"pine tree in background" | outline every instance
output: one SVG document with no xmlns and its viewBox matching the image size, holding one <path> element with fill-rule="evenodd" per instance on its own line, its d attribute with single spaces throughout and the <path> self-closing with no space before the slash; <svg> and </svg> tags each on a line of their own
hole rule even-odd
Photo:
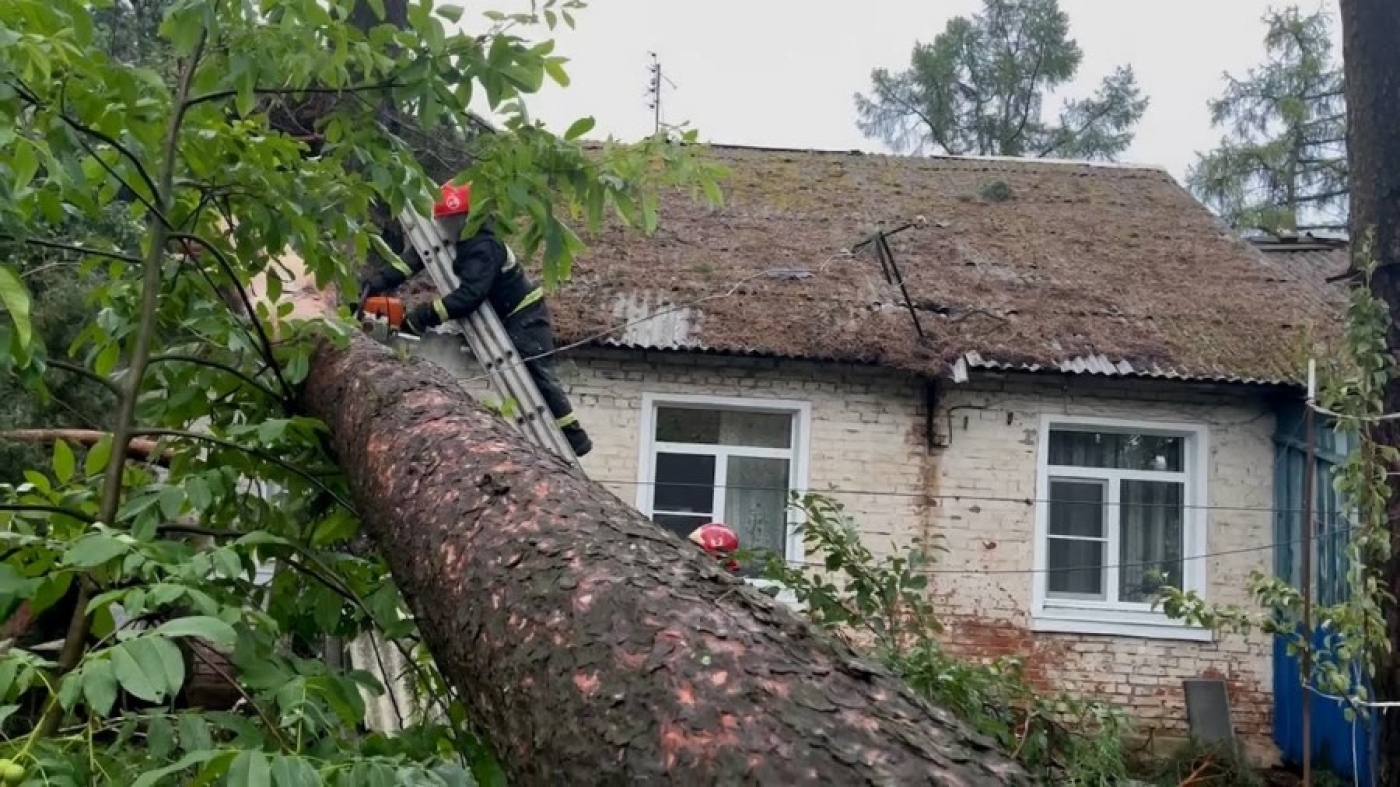
<svg viewBox="0 0 1400 787">
<path fill-rule="evenodd" d="M 168 48 L 158 34 L 160 23 L 173 0 L 116 0 L 110 7 L 94 9 L 93 18 L 100 31 L 100 38 L 107 53 L 116 60 L 153 66 L 166 57 Z"/>
<path fill-rule="evenodd" d="M 1055 119 L 1045 119 L 1047 95 L 1075 78 L 1082 60 L 1082 51 L 1069 34 L 1069 23 L 1057 0 L 984 0 L 982 14 L 953 18 L 931 44 L 915 43 L 908 70 L 894 74 L 883 68 L 873 70 L 871 94 L 857 94 L 858 126 L 867 137 L 880 139 L 898 152 L 1047 157 L 1113 160 L 1131 144 L 1135 128 L 1149 104 L 1141 95 L 1131 67 L 1120 67 L 1107 77 L 1092 97 L 1066 101 Z"/>
<path fill-rule="evenodd" d="M 1213 123 L 1229 132 L 1214 151 L 1200 156 L 1188 172 L 1188 184 L 1196 196 L 1235 228 L 1273 233 L 1315 230 L 1342 230 L 1347 222 L 1348 180 L 1345 132 L 1345 101 L 1341 63 L 1334 57 L 1330 16 L 1321 11 L 1306 15 L 1293 8 L 1265 15 L 1267 60 L 1241 80 L 1226 74 L 1227 90 L 1209 104 Z"/>
</svg>

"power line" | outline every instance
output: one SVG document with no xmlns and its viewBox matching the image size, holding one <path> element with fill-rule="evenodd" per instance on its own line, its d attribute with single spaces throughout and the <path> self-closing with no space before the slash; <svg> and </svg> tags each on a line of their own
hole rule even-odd
<svg viewBox="0 0 1400 787">
<path fill-rule="evenodd" d="M 1029 575 L 1078 572 L 1099 572 L 1111 569 L 1159 567 L 1167 563 L 1179 561 L 1183 562 L 1203 560 L 1272 550 L 1278 547 L 1296 545 L 1333 537 L 1354 530 L 1355 526 L 1349 526 L 1324 534 L 1316 535 L 1309 539 L 1296 539 L 1288 541 L 1276 541 L 1254 546 L 1179 557 L 1172 560 L 1158 560 L 1059 568 L 1002 569 L 958 569 L 938 568 L 920 569 L 913 572 L 922 575 Z M 793 562 L 807 566 L 824 566 L 824 562 L 803 560 Z"/>
<path fill-rule="evenodd" d="M 1347 420 L 1373 423 L 1400 420 L 1400 413 L 1384 413 L 1372 415 L 1355 415 L 1340 413 L 1317 404 L 1313 401 L 1308 401 L 1307 406 L 1315 412 L 1337 420 Z"/>
<path fill-rule="evenodd" d="M 903 492 L 891 490 L 850 489 L 832 487 L 827 489 L 811 488 L 798 492 L 825 495 L 853 495 L 894 498 L 949 501 L 1014 503 L 1026 506 L 1063 502 L 1044 498 L 966 494 Z M 1166 503 L 1123 503 L 1119 504 L 1144 508 L 1155 507 L 1179 508 L 1189 510 L 1248 512 L 1259 513 L 1302 513 L 1302 508 L 1282 508 L 1270 506 L 1234 506 L 1210 504 Z M 589 478 L 596 483 L 638 486 L 663 486 L 683 488 L 712 488 L 716 485 L 696 482 L 676 482 L 634 479 Z M 790 487 L 723 484 L 725 490 L 787 492 L 792 491 Z"/>
</svg>

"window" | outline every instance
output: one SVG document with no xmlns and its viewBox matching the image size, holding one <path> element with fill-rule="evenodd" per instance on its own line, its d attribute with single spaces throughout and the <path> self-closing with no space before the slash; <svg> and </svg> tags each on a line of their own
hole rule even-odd
<svg viewBox="0 0 1400 787">
<path fill-rule="evenodd" d="M 685 539 L 698 526 L 717 520 L 734 529 L 744 549 L 764 548 L 793 560 L 801 559 L 801 543 L 792 535 L 793 515 L 787 506 L 791 490 L 806 487 L 806 439 L 809 409 L 805 403 L 766 400 L 646 395 L 643 402 L 643 433 L 638 508 L 656 523 Z"/>
<path fill-rule="evenodd" d="M 1152 609 L 1153 597 L 1161 584 L 1204 593 L 1202 561 L 1187 559 L 1203 551 L 1206 515 L 1199 502 L 1205 500 L 1203 476 L 1205 432 L 1199 428 L 1050 418 L 1042 427 L 1036 554 L 1035 625 L 1040 630 L 1200 639 L 1210 636 Z"/>
</svg>

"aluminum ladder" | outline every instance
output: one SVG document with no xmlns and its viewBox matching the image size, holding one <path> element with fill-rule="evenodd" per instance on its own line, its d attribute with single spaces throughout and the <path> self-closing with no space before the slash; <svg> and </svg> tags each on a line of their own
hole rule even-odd
<svg viewBox="0 0 1400 787">
<path fill-rule="evenodd" d="M 579 461 L 534 382 L 491 304 L 484 301 L 467 319 L 455 321 L 471 351 L 487 374 L 494 391 L 501 399 L 516 403 L 509 418 L 527 438 L 577 467 Z M 399 220 L 405 232 L 406 239 L 422 260 L 440 295 L 445 296 L 457 288 L 459 280 L 453 269 L 456 238 L 444 237 L 437 224 L 408 206 L 400 213 Z M 507 247 L 507 253 L 514 260 L 514 253 Z"/>
</svg>

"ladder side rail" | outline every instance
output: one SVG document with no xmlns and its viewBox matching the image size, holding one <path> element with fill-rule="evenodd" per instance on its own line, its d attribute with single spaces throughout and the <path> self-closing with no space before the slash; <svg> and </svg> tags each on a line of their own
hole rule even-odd
<svg viewBox="0 0 1400 787">
<path fill-rule="evenodd" d="M 489 337 L 489 331 L 483 326 L 479 326 L 475 332 L 480 343 L 474 350 L 483 366 L 488 372 L 501 378 L 515 409 L 514 417 L 535 443 L 541 447 L 552 450 L 552 442 L 540 412 L 543 408 L 543 404 L 532 404 L 528 399 L 528 390 L 522 390 L 518 380 L 512 378 L 501 353 L 494 346 Z"/>
<path fill-rule="evenodd" d="M 553 448 L 560 457 L 571 462 L 576 460 L 571 447 L 557 424 L 553 413 L 544 401 L 542 395 L 500 322 L 499 316 L 492 311 L 472 315 L 473 323 L 480 321 L 482 334 L 487 338 L 488 343 L 495 345 L 493 355 L 510 384 L 527 397 L 526 402 L 534 412 L 533 418 L 544 438 L 541 445 Z"/>
</svg>

